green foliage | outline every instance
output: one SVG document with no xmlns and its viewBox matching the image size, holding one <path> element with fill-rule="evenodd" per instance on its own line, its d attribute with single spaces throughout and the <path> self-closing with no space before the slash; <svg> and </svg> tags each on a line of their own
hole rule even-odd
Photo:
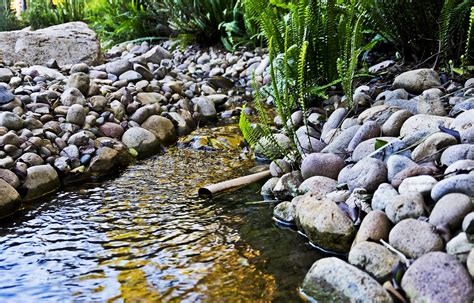
<svg viewBox="0 0 474 303">
<path fill-rule="evenodd" d="M 17 30 L 17 29 L 21 28 L 22 24 L 21 24 L 20 20 L 17 19 L 13 12 L 11 12 L 8 8 L 8 2 L 3 5 L 7 7 L 3 8 L 0 5 L 0 32 L 5 31 Z"/>
<path fill-rule="evenodd" d="M 470 63 L 474 65 L 474 46 L 473 48 L 474 40 L 474 36 L 473 32 L 474 28 L 474 5 L 471 9 L 469 21 L 466 38 L 465 51 L 461 59 L 462 65 L 465 69 Z"/>
<path fill-rule="evenodd" d="M 132 40 L 137 38 L 164 35 L 168 35 L 169 31 L 166 25 L 166 18 L 164 13 L 156 5 L 152 5 L 152 1 L 140 0 L 89 0 L 87 4 L 87 20 L 91 26 L 98 34 L 103 42 L 103 46 L 107 47 L 117 43 Z"/>
<path fill-rule="evenodd" d="M 415 60 L 432 59 L 432 61 L 439 56 L 444 64 L 448 58 L 458 60 L 462 53 L 467 30 L 466 24 L 470 8 L 474 5 L 474 0 L 440 0 L 394 1 L 362 0 L 373 30 L 379 33 L 392 42 L 407 56 Z"/>
<path fill-rule="evenodd" d="M 189 41 L 192 37 L 198 42 L 209 44 L 221 41 L 227 49 L 231 49 L 236 45 L 246 42 L 255 31 L 247 32 L 245 26 L 244 15 L 240 0 L 163 0 L 163 6 L 162 10 L 166 11 L 171 28 L 179 34 L 178 37 L 184 38 Z M 251 24 L 247 24 L 248 29 L 252 29 Z"/>
<path fill-rule="evenodd" d="M 85 0 L 70 0 L 58 1 L 58 5 L 51 4 L 49 0 L 27 0 L 27 9 L 22 16 L 31 27 L 35 29 L 41 28 L 73 21 L 83 21 L 85 18 Z"/>
</svg>

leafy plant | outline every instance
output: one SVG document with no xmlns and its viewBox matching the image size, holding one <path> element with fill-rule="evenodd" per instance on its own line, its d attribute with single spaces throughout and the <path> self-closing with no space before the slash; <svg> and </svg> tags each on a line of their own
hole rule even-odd
<svg viewBox="0 0 474 303">
<path fill-rule="evenodd" d="M 474 28 L 474 6 L 473 6 L 470 13 L 469 22 L 467 31 L 467 35 L 465 47 L 465 51 L 461 59 L 462 65 L 466 69 L 469 64 L 470 63 L 474 63 L 474 51 L 472 46 L 473 44 L 474 36 L 473 32 Z"/>
<path fill-rule="evenodd" d="M 0 32 L 3 31 L 8 31 L 15 30 L 21 28 L 22 25 L 20 21 L 15 15 L 9 8 L 9 1 L 4 1 L 3 7 L 1 4 L 0 7 Z"/>
<path fill-rule="evenodd" d="M 67 0 L 55 1 L 52 5 L 49 0 L 27 0 L 27 8 L 23 15 L 23 17 L 28 24 L 34 29 L 42 28 L 73 21 L 83 21 L 85 18 L 85 11 L 84 9 L 86 0 Z"/>
</svg>

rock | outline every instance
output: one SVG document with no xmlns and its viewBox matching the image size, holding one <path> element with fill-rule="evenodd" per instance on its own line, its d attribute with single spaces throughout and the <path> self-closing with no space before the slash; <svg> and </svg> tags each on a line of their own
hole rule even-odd
<svg viewBox="0 0 474 303">
<path fill-rule="evenodd" d="M 438 181 L 431 176 L 425 175 L 420 176 L 416 176 L 407 178 L 403 180 L 398 189 L 400 194 L 404 194 L 419 193 L 428 198 L 430 194 L 433 187 Z"/>
<path fill-rule="evenodd" d="M 367 272 L 379 282 L 383 282 L 391 278 L 392 269 L 401 261 L 398 257 L 385 247 L 376 243 L 364 241 L 359 243 L 353 247 L 349 253 L 348 258 L 349 263 Z"/>
<path fill-rule="evenodd" d="M 85 110 L 83 106 L 79 104 L 75 104 L 71 106 L 70 106 L 67 112 L 66 121 L 80 126 L 84 125 L 85 120 L 86 118 L 86 114 Z"/>
<path fill-rule="evenodd" d="M 302 126 L 296 132 L 296 139 L 295 141 L 299 152 L 304 155 L 316 152 L 320 152 L 324 148 L 326 147 L 326 144 L 318 139 L 318 134 L 314 128 Z"/>
<path fill-rule="evenodd" d="M 140 62 L 141 60 L 145 60 L 145 62 L 148 62 L 156 64 L 160 64 L 162 60 L 166 59 L 170 59 L 173 57 L 172 56 L 167 50 L 160 46 L 154 46 L 153 48 L 148 51 L 144 54 L 133 59 L 137 62 Z"/>
<path fill-rule="evenodd" d="M 448 166 L 459 160 L 474 160 L 474 144 L 458 144 L 449 147 L 442 153 L 441 158 L 441 163 L 444 165 Z"/>
<path fill-rule="evenodd" d="M 343 174 L 343 170 L 339 175 L 338 180 L 339 183 L 346 183 L 351 191 L 356 188 L 365 188 L 369 192 L 374 192 L 379 185 L 387 181 L 387 170 L 385 164 L 381 161 L 377 159 L 371 158 L 364 158 Z"/>
<path fill-rule="evenodd" d="M 389 234 L 389 243 L 396 249 L 400 251 L 410 258 L 418 258 L 432 251 L 441 251 L 444 247 L 442 239 L 435 231 L 435 227 L 430 224 L 429 223 L 413 219 L 405 219 L 396 224 Z"/>
<path fill-rule="evenodd" d="M 217 112 L 214 103 L 208 99 L 209 98 L 202 96 L 204 97 L 193 98 L 192 101 L 195 106 L 197 106 L 198 112 L 206 119 L 213 119 L 217 117 Z"/>
<path fill-rule="evenodd" d="M 474 248 L 473 251 L 472 249 L 468 255 L 467 262 L 467 268 L 472 279 L 473 277 L 474 279 Z"/>
<path fill-rule="evenodd" d="M 344 158 L 347 154 L 347 148 L 353 137 L 354 137 L 358 130 L 360 126 L 359 125 L 355 125 L 355 126 L 350 127 L 341 132 L 331 143 L 322 150 L 323 153 L 333 153 L 338 155 Z"/>
<path fill-rule="evenodd" d="M 105 65 L 106 72 L 118 76 L 122 75 L 124 73 L 133 69 L 133 65 L 129 60 L 125 58 L 126 59 L 121 59 L 113 61 L 110 62 Z"/>
<path fill-rule="evenodd" d="M 338 128 L 346 116 L 347 112 L 348 112 L 347 109 L 343 108 L 338 108 L 330 115 L 326 123 L 324 124 L 321 135 L 321 138 L 325 137 L 325 136 L 330 130 Z"/>
<path fill-rule="evenodd" d="M 377 140 L 385 141 L 386 142 L 390 143 L 396 141 L 401 141 L 397 138 L 391 137 L 379 137 L 375 138 L 372 138 L 364 141 L 358 144 L 358 145 L 354 150 L 351 157 L 352 160 L 357 162 L 364 158 L 368 156 L 371 156 L 376 150 L 376 144 Z"/>
<path fill-rule="evenodd" d="M 119 76 L 119 80 L 123 80 L 129 82 L 136 82 L 142 79 L 143 77 L 141 74 L 133 70 L 130 70 L 125 72 Z"/>
<path fill-rule="evenodd" d="M 157 111 L 157 106 L 155 105 L 147 105 L 138 109 L 130 118 L 130 120 L 138 123 L 141 124 L 149 117 L 155 114 L 159 114 L 159 111 Z"/>
<path fill-rule="evenodd" d="M 416 219 L 424 214 L 424 202 L 423 198 L 420 193 L 412 192 L 406 194 L 402 194 L 391 199 L 391 202 L 386 205 L 385 211 L 389 219 L 395 224 L 403 220 L 408 218 L 412 218 Z"/>
<path fill-rule="evenodd" d="M 463 194 L 454 193 L 452 194 L 448 194 L 442 197 L 435 205 L 433 209 L 429 218 L 429 223 L 435 226 L 447 224 L 450 228 L 453 231 L 457 230 L 461 225 L 464 218 L 468 213 L 472 211 L 473 206 L 469 197 Z"/>
<path fill-rule="evenodd" d="M 91 135 L 91 133 L 83 131 L 80 131 L 71 136 L 68 140 L 68 144 L 72 144 L 78 146 L 84 146 L 89 144 L 90 139 L 89 135 Z"/>
<path fill-rule="evenodd" d="M 32 166 L 27 169 L 27 174 L 26 178 L 22 187 L 26 192 L 24 199 L 25 201 L 29 201 L 34 200 L 53 192 L 59 188 L 61 184 L 59 177 L 55 169 L 51 165 L 47 164 L 46 165 Z"/>
<path fill-rule="evenodd" d="M 89 29 L 85 23 L 79 22 L 71 22 L 33 31 L 29 27 L 19 31 L 3 32 L 0 33 L 0 61 L 10 61 L 15 62 L 22 61 L 28 64 L 35 64 L 46 65 L 51 58 L 55 59 L 59 65 L 65 65 L 83 62 L 89 65 L 94 65 L 101 62 L 100 44 L 95 32 Z"/>
<path fill-rule="evenodd" d="M 474 197 L 474 172 L 467 174 L 463 174 L 447 178 L 438 182 L 432 189 L 431 194 L 431 198 L 436 201 L 445 195 L 452 193 L 462 193 L 470 197 Z"/>
<path fill-rule="evenodd" d="M 459 160 L 448 166 L 444 172 L 445 176 L 447 176 L 451 174 L 455 175 L 461 173 L 466 173 L 470 171 L 474 170 L 474 160 L 468 160 Z"/>
<path fill-rule="evenodd" d="M 461 133 L 466 130 L 470 128 L 474 125 L 474 109 L 473 109 L 466 111 L 458 115 L 451 124 L 451 128 Z"/>
<path fill-rule="evenodd" d="M 455 105 L 451 110 L 449 114 L 449 115 L 454 117 L 455 116 L 465 111 L 470 111 L 468 110 L 474 109 L 474 98 L 471 98 Z"/>
<path fill-rule="evenodd" d="M 403 124 L 400 130 L 400 136 L 404 137 L 410 134 L 420 131 L 425 131 L 430 133 L 439 131 L 439 126 L 443 126 L 449 129 L 453 120 L 452 118 L 423 114 L 419 114 L 411 117 L 406 120 Z"/>
<path fill-rule="evenodd" d="M 103 96 L 94 96 L 90 98 L 90 102 L 93 110 L 99 112 L 103 111 L 106 107 L 107 107 L 108 103 L 107 99 Z"/>
<path fill-rule="evenodd" d="M 117 119 L 120 121 L 123 119 L 126 113 L 125 107 L 124 106 L 120 101 L 116 100 L 115 100 L 110 103 L 110 108 L 114 115 L 116 119 Z"/>
<path fill-rule="evenodd" d="M 20 181 L 17 175 L 11 171 L 6 169 L 0 169 L 0 179 L 4 180 L 6 182 L 11 186 L 14 188 L 18 188 L 20 185 Z"/>
<path fill-rule="evenodd" d="M 307 179 L 313 176 L 324 176 L 333 179 L 337 179 L 340 172 L 345 165 L 344 160 L 336 154 L 328 153 L 312 153 L 305 157 L 302 162 L 301 167 L 301 172 L 304 179 Z"/>
<path fill-rule="evenodd" d="M 474 144 L 474 126 L 473 126 L 462 132 L 461 133 L 461 143 L 467 143 Z"/>
<path fill-rule="evenodd" d="M 400 110 L 400 109 L 401 108 L 392 106 L 384 105 L 380 105 L 376 106 L 373 106 L 360 113 L 357 119 L 358 123 L 361 124 L 365 123 L 367 121 L 372 121 L 376 122 L 380 125 L 382 125 L 396 112 Z"/>
<path fill-rule="evenodd" d="M 393 86 L 395 88 L 402 88 L 409 92 L 415 94 L 421 94 L 425 90 L 435 87 L 441 86 L 439 75 L 435 71 L 431 69 L 418 69 L 405 72 L 399 75 L 394 79 Z"/>
<path fill-rule="evenodd" d="M 347 148 L 348 151 L 351 152 L 362 142 L 369 139 L 380 136 L 381 132 L 381 130 L 380 126 L 377 122 L 371 121 L 367 121 L 359 128 L 358 129 L 354 136 L 351 140 Z"/>
<path fill-rule="evenodd" d="M 364 218 L 360 226 L 352 246 L 365 241 L 369 241 L 378 242 L 382 239 L 387 241 L 391 226 L 390 222 L 384 212 L 379 210 L 375 210 L 368 213 Z"/>
<path fill-rule="evenodd" d="M 25 163 L 30 167 L 32 166 L 41 165 L 44 163 L 43 159 L 38 155 L 35 153 L 30 152 L 26 152 L 20 157 L 19 157 L 18 161 Z"/>
<path fill-rule="evenodd" d="M 90 84 L 90 80 L 89 75 L 85 74 L 86 73 L 78 72 L 80 73 L 75 73 L 70 76 L 66 87 L 69 88 L 76 88 L 85 96 L 87 96 L 89 91 Z"/>
<path fill-rule="evenodd" d="M 0 178 L 0 219 L 11 214 L 19 208 L 21 204 L 20 196 L 16 190 L 8 183 L 4 180 Z"/>
<path fill-rule="evenodd" d="M 6 127 L 7 128 L 11 130 L 18 130 L 22 128 L 23 126 L 23 121 L 17 114 L 10 112 L 0 112 L 0 126 Z"/>
<path fill-rule="evenodd" d="M 465 264 L 467 261 L 469 252 L 474 249 L 474 243 L 471 243 L 468 238 L 466 234 L 467 233 L 461 232 L 455 237 L 450 240 L 446 245 L 446 252 L 451 255 L 455 256 L 461 263 Z"/>
<path fill-rule="evenodd" d="M 13 76 L 14 76 L 13 72 L 8 68 L 0 68 L 0 82 L 3 82 L 8 83 Z"/>
<path fill-rule="evenodd" d="M 462 222 L 462 229 L 471 239 L 472 241 L 472 237 L 474 234 L 474 212 L 471 212 L 465 216 Z"/>
<path fill-rule="evenodd" d="M 314 196 L 306 196 L 307 198 L 299 201 L 296 205 L 296 221 L 299 228 L 304 232 L 311 242 L 325 250 L 341 253 L 346 253 L 349 251 L 356 232 L 354 225 L 350 218 L 331 200 L 327 199 L 319 199 Z"/>
<path fill-rule="evenodd" d="M 384 124 L 383 124 L 381 129 L 384 136 L 391 136 L 396 137 L 400 134 L 400 130 L 403 124 L 406 120 L 412 116 L 411 112 L 407 110 L 399 110 L 390 116 Z"/>
<path fill-rule="evenodd" d="M 417 112 L 420 114 L 427 114 L 441 116 L 446 116 L 447 112 L 442 101 L 441 102 L 440 96 L 435 96 L 429 95 L 425 96 L 423 95 L 421 96 L 420 96 L 417 102 Z"/>
<path fill-rule="evenodd" d="M 280 178 L 278 177 L 274 177 L 272 178 L 271 178 L 265 182 L 261 189 L 261 195 L 266 199 L 273 197 L 273 190 L 278 182 Z"/>
<path fill-rule="evenodd" d="M 387 162 L 388 180 L 391 182 L 396 175 L 402 171 L 408 168 L 415 167 L 419 166 L 409 158 L 404 156 L 398 155 L 393 155 L 388 158 Z"/>
<path fill-rule="evenodd" d="M 396 174 L 393 178 L 391 182 L 392 186 L 396 188 L 398 188 L 405 179 L 411 177 L 423 175 L 432 175 L 438 172 L 438 170 L 431 162 L 429 165 L 423 166 L 419 165 L 414 167 L 409 167 Z"/>
<path fill-rule="evenodd" d="M 270 172 L 273 177 L 280 177 L 285 174 L 288 173 L 290 173 L 292 169 L 290 164 L 286 161 L 282 159 L 278 159 L 273 161 L 270 163 Z"/>
<path fill-rule="evenodd" d="M 417 260 L 411 265 L 403 276 L 401 284 L 408 297 L 411 302 L 431 302 L 435 303 L 454 302 L 472 302 L 474 298 L 471 278 L 466 270 L 454 257 L 442 252 L 432 252 L 423 256 Z"/>
<path fill-rule="evenodd" d="M 151 115 L 146 121 L 142 123 L 141 127 L 148 130 L 153 133 L 160 143 L 164 145 L 171 144 L 175 142 L 177 138 L 176 130 L 172 122 L 167 118 L 156 115 Z"/>
<path fill-rule="evenodd" d="M 273 194 L 278 200 L 282 201 L 288 198 L 291 198 L 297 196 L 299 187 L 303 181 L 300 171 L 293 171 L 295 172 L 288 173 L 282 176 L 279 180 L 275 186 L 273 190 Z"/>
<path fill-rule="evenodd" d="M 122 136 L 124 132 L 124 131 L 123 127 L 118 124 L 110 122 L 107 122 L 100 126 L 100 131 L 107 137 L 113 138 L 116 139 L 120 139 Z"/>
<path fill-rule="evenodd" d="M 0 86 L 0 105 L 6 104 L 14 100 L 15 98 L 15 96 L 5 87 L 1 85 Z"/>
<path fill-rule="evenodd" d="M 141 93 L 138 93 L 136 98 L 138 99 L 136 100 L 142 104 L 148 104 L 165 103 L 166 101 L 166 97 L 165 97 L 159 93 L 155 92 L 145 92 Z"/>
<path fill-rule="evenodd" d="M 273 212 L 273 216 L 277 219 L 284 222 L 289 223 L 294 223 L 295 217 L 294 210 L 290 202 L 286 201 L 280 203 L 274 208 Z"/>
<path fill-rule="evenodd" d="M 412 153 L 412 159 L 416 162 L 420 163 L 427 162 L 438 161 L 441 156 L 440 152 L 449 146 L 457 144 L 457 139 L 449 134 L 439 132 L 431 135 L 424 141 L 416 147 Z"/>
<path fill-rule="evenodd" d="M 336 190 L 337 181 L 327 177 L 321 176 L 314 176 L 309 178 L 302 182 L 297 191 L 301 194 L 305 194 L 310 192 L 318 196 L 323 197 L 327 194 L 331 192 Z"/>
<path fill-rule="evenodd" d="M 88 169 L 90 171 L 95 174 L 108 174 L 111 170 L 120 166 L 124 166 L 131 162 L 131 156 L 125 148 L 118 150 L 105 146 L 98 149 L 96 153 L 97 154 L 92 160 Z"/>
<path fill-rule="evenodd" d="M 84 106 L 86 105 L 86 101 L 85 98 L 79 90 L 75 88 L 67 88 L 62 94 L 60 98 L 61 104 L 65 106 L 71 106 L 75 104 L 78 104 Z"/>
<path fill-rule="evenodd" d="M 374 279 L 368 274 L 349 264 L 335 257 L 321 259 L 315 262 L 305 277 L 301 289 L 303 293 L 311 298 L 316 302 L 393 302 L 387 291 Z"/>
<path fill-rule="evenodd" d="M 158 140 L 153 133 L 145 129 L 138 127 L 134 127 L 129 129 L 124 133 L 122 137 L 122 141 L 126 146 L 130 148 L 134 148 L 138 153 L 139 158 L 145 158 L 151 156 L 160 152 L 160 144 Z"/>
<path fill-rule="evenodd" d="M 272 155 L 272 157 L 277 158 L 282 158 L 286 155 L 281 152 L 283 151 L 289 151 L 291 148 L 291 141 L 286 135 L 282 134 L 272 134 L 273 138 L 271 140 L 267 137 L 262 137 L 255 146 L 254 151 L 256 155 L 260 156 L 264 156 L 268 157 L 268 155 Z M 278 142 L 279 148 L 275 146 L 272 142 Z"/>
<path fill-rule="evenodd" d="M 386 205 L 390 203 L 393 199 L 394 198 L 398 196 L 398 192 L 393 187 L 393 186 L 387 183 L 381 183 L 377 189 L 374 193 L 371 204 L 372 209 L 376 210 L 380 210 L 384 211 L 386 207 Z"/>
<path fill-rule="evenodd" d="M 416 99 L 405 100 L 403 99 L 391 99 L 384 102 L 384 105 L 397 108 L 400 110 L 406 110 L 412 114 L 413 115 L 419 114 L 417 107 L 418 107 L 418 100 Z M 389 120 L 391 116 L 386 120 L 387 121 Z"/>
</svg>

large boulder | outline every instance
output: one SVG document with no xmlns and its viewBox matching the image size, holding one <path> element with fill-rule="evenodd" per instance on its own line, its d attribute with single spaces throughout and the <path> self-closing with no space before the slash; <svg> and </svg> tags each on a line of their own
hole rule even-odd
<svg viewBox="0 0 474 303">
<path fill-rule="evenodd" d="M 45 165 L 41 165 L 29 167 L 27 170 L 27 174 L 23 187 L 26 192 L 24 199 L 26 201 L 34 200 L 55 191 L 60 187 L 61 183 L 58 175 L 55 169 L 51 165 L 47 164 Z"/>
<path fill-rule="evenodd" d="M 306 275 L 301 289 L 303 293 L 318 302 L 393 302 L 387 291 L 373 278 L 368 274 L 357 268 L 335 257 L 331 257 L 317 260 Z"/>
<path fill-rule="evenodd" d="M 421 257 L 410 266 L 404 275 L 401 284 L 411 302 L 431 302 L 435 303 L 450 302 L 473 302 L 474 294 L 471 278 L 466 269 L 457 261 L 455 257 L 442 252 L 431 252 Z"/>
<path fill-rule="evenodd" d="M 54 59 L 61 65 L 74 64 L 79 62 L 83 62 L 92 65 L 98 64 L 101 60 L 100 47 L 99 41 L 95 32 L 88 28 L 86 24 L 82 22 L 72 22 L 33 31 L 29 28 L 17 31 L 5 32 L 0 32 L 0 61 L 22 61 L 31 64 L 45 65 L 49 60 Z"/>
<path fill-rule="evenodd" d="M 0 218 L 8 215 L 15 211 L 20 205 L 20 197 L 18 193 L 12 186 L 2 179 L 0 179 Z"/>
</svg>

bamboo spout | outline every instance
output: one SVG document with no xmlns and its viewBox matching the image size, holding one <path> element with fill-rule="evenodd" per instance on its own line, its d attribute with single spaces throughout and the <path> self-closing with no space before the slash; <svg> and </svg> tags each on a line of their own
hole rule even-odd
<svg viewBox="0 0 474 303">
<path fill-rule="evenodd" d="M 235 188 L 241 187 L 261 180 L 270 176 L 270 170 L 265 171 L 246 176 L 233 179 L 215 184 L 207 185 L 203 187 L 198 190 L 198 194 L 200 197 L 209 198 L 218 193 Z"/>
</svg>

